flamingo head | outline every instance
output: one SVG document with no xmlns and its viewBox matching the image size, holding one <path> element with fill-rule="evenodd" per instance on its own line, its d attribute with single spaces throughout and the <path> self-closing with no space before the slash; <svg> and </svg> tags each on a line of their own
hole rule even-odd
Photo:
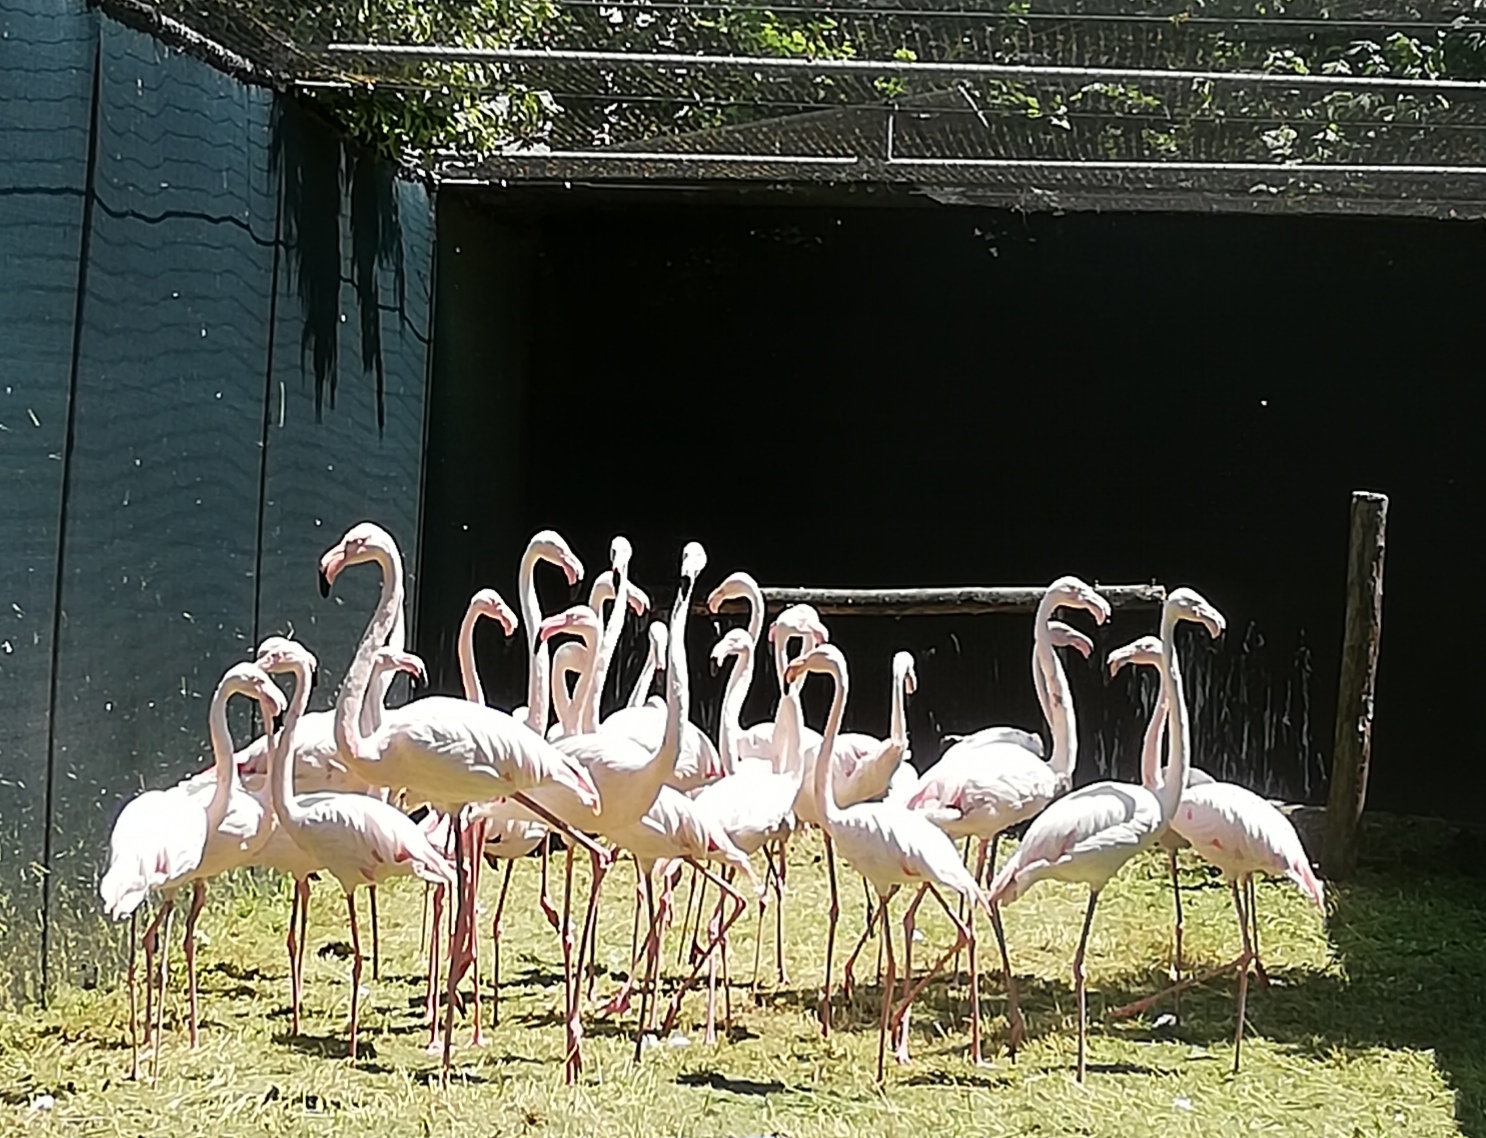
<svg viewBox="0 0 1486 1138">
<path fill-rule="evenodd" d="M 692 586 L 705 569 L 707 562 L 707 556 L 703 546 L 699 542 L 690 541 L 683 547 L 681 562 L 681 576 Z"/>
<path fill-rule="evenodd" d="M 813 606 L 798 603 L 782 611 L 770 627 L 768 638 L 771 644 L 778 642 L 778 637 L 783 636 L 787 640 L 796 637 L 806 639 L 808 648 L 829 642 L 829 633 Z"/>
<path fill-rule="evenodd" d="M 506 637 L 513 635 L 518 626 L 518 619 L 515 613 L 495 589 L 482 588 L 471 597 L 468 608 L 468 615 L 478 618 L 487 618 L 497 621 L 501 626 Z"/>
<path fill-rule="evenodd" d="M 337 575 L 347 566 L 372 561 L 385 563 L 398 553 L 396 543 L 387 531 L 371 522 L 362 522 L 350 528 L 338 543 L 322 556 L 319 567 L 320 592 L 327 597 Z"/>
<path fill-rule="evenodd" d="M 538 634 L 540 641 L 544 642 L 560 632 L 568 632 L 576 634 L 591 644 L 596 642 L 601 632 L 601 622 L 592 608 L 586 605 L 578 605 L 544 620 L 539 627 Z"/>
<path fill-rule="evenodd" d="M 828 643 L 817 646 L 789 663 L 785 670 L 785 682 L 792 684 L 803 677 L 806 673 L 815 672 L 832 675 L 844 689 L 847 681 L 847 671 L 846 662 L 839 648 Z"/>
<path fill-rule="evenodd" d="M 1110 675 L 1115 675 L 1127 664 L 1150 666 L 1159 666 L 1161 659 L 1161 642 L 1156 636 L 1145 636 L 1114 650 L 1107 658 Z"/>
<path fill-rule="evenodd" d="M 584 575 L 583 565 L 564 538 L 554 530 L 546 529 L 535 533 L 528 543 L 525 558 L 548 561 L 562 570 L 570 587 L 577 584 Z"/>
<path fill-rule="evenodd" d="M 719 640 L 711 652 L 711 661 L 715 669 L 721 666 L 724 661 L 733 656 L 738 656 L 751 651 L 753 646 L 746 629 L 734 628 L 727 631 Z"/>
<path fill-rule="evenodd" d="M 893 661 L 893 672 L 902 685 L 905 695 L 915 694 L 918 686 L 915 661 L 913 655 L 906 651 L 900 651 L 895 654 Z"/>
<path fill-rule="evenodd" d="M 1080 608 L 1091 613 L 1097 623 L 1102 625 L 1110 615 L 1110 604 L 1094 588 L 1075 576 L 1064 576 L 1049 586 L 1048 594 L 1053 598 L 1053 608 Z"/>
<path fill-rule="evenodd" d="M 233 665 L 225 672 L 218 686 L 218 697 L 238 695 L 249 697 L 258 702 L 265 724 L 272 724 L 276 727 L 287 706 L 283 693 L 264 670 L 255 663 L 243 662 Z"/>
<path fill-rule="evenodd" d="M 425 664 L 421 657 L 413 653 L 384 647 L 378 650 L 374 657 L 374 667 L 390 669 L 406 673 L 421 684 L 427 684 L 427 673 Z"/>
<path fill-rule="evenodd" d="M 1207 630 L 1212 638 L 1216 639 L 1222 634 L 1226 626 L 1226 619 L 1214 606 L 1194 590 L 1189 588 L 1178 588 L 1168 595 L 1165 605 L 1166 614 L 1180 620 L 1185 620 L 1202 624 Z"/>
<path fill-rule="evenodd" d="M 258 646 L 255 662 L 258 668 L 269 674 L 283 673 L 302 669 L 312 681 L 318 666 L 316 657 L 297 641 L 281 636 L 269 636 Z"/>
<path fill-rule="evenodd" d="M 610 551 L 610 562 L 613 569 L 619 573 L 627 573 L 633 554 L 633 548 L 629 539 L 621 535 L 617 535 L 611 540 Z"/>
<path fill-rule="evenodd" d="M 723 604 L 730 600 L 757 598 L 763 594 L 755 579 L 749 573 L 739 571 L 730 575 L 709 594 L 707 601 L 708 611 L 714 614 L 719 612 Z"/>
<path fill-rule="evenodd" d="M 1063 622 L 1049 621 L 1048 627 L 1052 644 L 1056 648 L 1070 648 L 1076 651 L 1086 660 L 1092 655 L 1093 643 L 1087 636 Z"/>
</svg>

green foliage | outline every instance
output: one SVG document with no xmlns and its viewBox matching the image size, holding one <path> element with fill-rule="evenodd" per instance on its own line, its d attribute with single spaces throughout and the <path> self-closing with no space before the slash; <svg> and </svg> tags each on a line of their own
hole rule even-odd
<svg viewBox="0 0 1486 1138">
<path fill-rule="evenodd" d="M 317 89 L 309 96 L 379 153 L 436 164 L 444 154 L 468 159 L 543 144 L 562 149 L 653 143 L 820 109 L 871 110 L 890 105 L 918 112 L 913 128 L 947 157 L 987 154 L 1298 162 L 1364 160 L 1478 164 L 1483 102 L 1407 92 L 1180 81 L 955 80 L 887 66 L 877 75 L 774 73 L 739 68 L 629 67 L 543 63 L 516 65 L 355 60 L 289 51 L 288 67 L 309 77 L 326 78 L 331 65 L 347 86 Z M 1209 0 L 1177 13 L 1153 0 L 1131 0 L 1122 11 L 1167 16 L 1158 21 L 1046 21 L 1027 17 L 1068 9 L 1067 0 L 1010 0 L 996 11 L 932 17 L 850 5 L 767 7 L 620 0 L 611 6 L 544 0 L 324 0 L 301 7 L 288 0 L 174 0 L 200 17 L 272 28 L 278 42 L 307 45 L 346 41 L 781 57 L 800 60 L 877 59 L 898 63 L 970 61 L 1254 72 L 1312 77 L 1486 78 L 1486 34 L 1432 0 L 1412 5 L 1403 28 L 1368 36 L 1323 5 L 1295 0 Z M 942 119 L 942 142 L 935 143 L 927 124 Z"/>
</svg>

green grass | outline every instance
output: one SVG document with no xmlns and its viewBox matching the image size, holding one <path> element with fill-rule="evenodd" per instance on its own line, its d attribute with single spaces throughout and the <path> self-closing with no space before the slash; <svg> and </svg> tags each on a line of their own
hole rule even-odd
<svg viewBox="0 0 1486 1138">
<path fill-rule="evenodd" d="M 0 1133 L 56 1134 L 561 1135 L 1065 1135 L 1486 1135 L 1486 984 L 1479 963 L 1486 927 L 1482 882 L 1437 871 L 1450 848 L 1433 849 L 1416 834 L 1397 839 L 1353 884 L 1331 889 L 1325 922 L 1288 884 L 1266 883 L 1258 891 L 1263 949 L 1273 986 L 1251 986 L 1243 1072 L 1232 1077 L 1233 985 L 1229 978 L 1185 994 L 1179 1027 L 1105 1021 L 1103 1012 L 1162 984 L 1170 934 L 1170 898 L 1158 856 L 1131 864 L 1100 901 L 1089 950 L 1090 1070 L 1086 1086 L 1074 1084 L 1070 964 L 1085 898 L 1079 890 L 1045 882 L 1005 912 L 1014 968 L 1021 979 L 1030 1038 L 1014 1065 L 1004 1057 L 1004 1001 L 996 977 L 984 981 L 988 1069 L 967 1066 L 964 983 L 931 985 L 914 1009 L 913 1063 L 874 1083 L 877 994 L 870 946 L 854 1003 L 837 1011 L 837 1030 L 823 1042 L 813 1014 L 823 963 L 826 892 L 816 836 L 796 841 L 787 900 L 790 984 L 753 1005 L 745 988 L 753 952 L 752 918 L 741 920 L 732 945 L 734 1036 L 713 1049 L 701 1045 L 702 997 L 690 997 L 679 1028 L 690 1045 L 651 1049 L 638 1069 L 630 1065 L 633 1015 L 617 1025 L 588 1015 L 583 1083 L 562 1086 L 559 948 L 535 907 L 536 861 L 517 864 L 508 911 L 501 1024 L 478 1051 L 460 1045 L 451 1087 L 437 1087 L 437 1060 L 423 1051 L 419 938 L 422 890 L 406 882 L 382 891 L 383 975 L 363 1001 L 363 1059 L 353 1067 L 344 1058 L 349 962 L 325 949 L 347 940 L 343 901 L 327 882 L 314 888 L 303 1034 L 289 1038 L 282 929 L 286 893 L 220 887 L 201 922 L 202 1047 L 188 1052 L 180 1022 L 184 1001 L 177 946 L 159 1086 L 127 1082 L 127 1001 L 119 988 L 63 993 L 46 1009 L 0 1015 Z M 1239 938 L 1227 891 L 1189 857 L 1183 859 L 1189 960 L 1198 968 L 1232 958 Z M 600 939 L 600 999 L 627 965 L 633 870 L 620 865 L 605 890 Z M 861 928 L 864 907 L 859 879 L 844 879 L 839 962 Z M 948 923 L 930 915 L 916 962 L 948 939 Z M 489 914 L 497 881 L 485 874 L 480 905 Z M 673 974 L 679 917 L 667 941 L 666 958 Z M 49 1112 L 32 1108 L 41 1093 L 56 1098 Z M 773 978 L 769 935 L 762 973 Z"/>
</svg>

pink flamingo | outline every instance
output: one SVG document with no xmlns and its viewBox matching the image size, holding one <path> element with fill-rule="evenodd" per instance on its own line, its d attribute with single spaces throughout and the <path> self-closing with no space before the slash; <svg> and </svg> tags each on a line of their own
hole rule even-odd
<svg viewBox="0 0 1486 1138">
<path fill-rule="evenodd" d="M 879 897 L 878 917 L 883 929 L 887 960 L 880 1022 L 877 1075 L 881 1082 L 887 1034 L 904 1028 L 894 1055 L 900 1063 L 908 1063 L 906 1017 L 913 999 L 954 954 L 968 944 L 973 971 L 975 956 L 974 925 L 962 922 L 944 900 L 938 887 L 949 888 L 974 904 L 986 908 L 986 898 L 959 857 L 952 840 L 924 816 L 894 803 L 864 803 L 843 808 L 837 806 L 831 787 L 830 770 L 848 692 L 846 660 L 835 646 L 826 644 L 787 665 L 785 676 L 789 682 L 811 671 L 832 677 L 835 689 L 819 757 L 813 775 L 816 802 L 820 803 L 824 832 L 840 849 L 847 862 L 872 884 Z M 914 986 L 906 960 L 904 974 L 906 994 L 895 1013 L 892 1009 L 896 978 L 888 906 L 892 897 L 904 883 L 919 888 L 905 915 L 903 925 L 905 952 L 912 943 L 915 912 L 926 891 L 938 901 L 957 930 L 957 942 Z M 978 1061 L 980 1051 L 978 998 L 972 985 L 972 1057 Z M 821 1020 L 829 1023 L 829 970 L 822 998 Z M 828 960 L 836 929 L 832 919 L 827 932 Z"/>
<path fill-rule="evenodd" d="M 130 918 L 130 962 L 128 972 L 130 1011 L 131 1079 L 138 1077 L 138 1034 L 134 943 L 137 910 L 151 892 L 162 893 L 163 905 L 145 932 L 147 1027 L 154 975 L 153 957 L 158 927 L 165 920 L 165 947 L 161 950 L 159 1007 L 155 1011 L 153 1072 L 157 1077 L 168 957 L 169 921 L 177 889 L 190 882 L 194 890 L 185 935 L 189 1001 L 189 1041 L 193 1050 L 198 1042 L 194 926 L 204 898 L 204 881 L 245 862 L 267 837 L 261 804 L 240 786 L 225 712 L 232 696 L 246 696 L 257 701 L 265 723 L 272 724 L 285 709 L 285 699 L 267 675 L 250 663 L 230 666 L 221 679 L 210 703 L 208 723 L 216 776 L 214 783 L 183 783 L 164 791 L 146 791 L 127 803 L 113 827 L 110 840 L 110 860 L 98 891 L 109 919 Z"/>
<path fill-rule="evenodd" d="M 455 871 L 435 849 L 420 827 L 399 809 L 368 795 L 327 792 L 298 796 L 294 787 L 294 768 L 287 757 L 292 747 L 292 733 L 305 708 L 316 661 L 300 644 L 282 637 L 268 637 L 259 647 L 256 664 L 269 674 L 286 673 L 294 677 L 295 691 L 279 740 L 270 755 L 269 797 L 277 823 L 312 862 L 338 880 L 346 899 L 353 955 L 349 1041 L 349 1059 L 356 1060 L 362 958 L 355 904 L 356 887 L 375 884 L 395 876 L 411 874 L 439 887 L 455 885 Z"/>
<path fill-rule="evenodd" d="M 455 834 L 455 871 L 461 886 L 450 960 L 451 981 L 469 950 L 472 914 L 464 903 L 464 872 L 460 811 L 464 805 L 500 797 L 516 797 L 531 805 L 522 792 L 545 785 L 561 786 L 596 815 L 600 805 L 599 793 L 589 775 L 524 724 L 503 713 L 466 700 L 433 695 L 420 698 L 389 713 L 377 732 L 368 736 L 360 728 L 359 713 L 366 697 L 373 652 L 392 627 L 395 601 L 402 588 L 400 563 L 392 536 L 369 522 L 354 527 L 322 557 L 320 571 L 327 588 L 347 566 L 370 562 L 381 567 L 383 590 L 353 661 L 337 704 L 335 726 L 343 762 L 374 785 L 399 786 L 453 815 Z M 446 1078 L 450 1062 L 455 992 L 451 982 L 447 998 L 442 1070 Z"/>
<path fill-rule="evenodd" d="M 1171 716 L 1168 763 L 1164 780 L 1158 778 L 1152 787 L 1108 781 L 1091 784 L 1055 800 L 1035 819 L 1019 847 L 997 875 L 988 893 L 992 906 L 1012 902 L 1040 879 L 1049 878 L 1085 884 L 1089 889 L 1089 899 L 1073 967 L 1078 1015 L 1077 1079 L 1084 1080 L 1087 1022 L 1083 958 L 1097 899 L 1108 881 L 1136 854 L 1153 845 L 1176 812 L 1186 783 L 1189 745 L 1189 729 L 1174 641 L 1177 622 L 1200 622 L 1215 639 L 1224 630 L 1224 617 L 1192 589 L 1180 588 L 1169 594 L 1163 608 L 1161 628 L 1162 683 Z"/>
<path fill-rule="evenodd" d="M 1180 906 L 1178 900 L 1175 972 L 1178 980 L 1171 988 L 1111 1014 L 1123 1017 L 1144 1010 L 1169 993 L 1177 993 L 1184 986 L 1237 968 L 1239 976 L 1233 1072 L 1239 1069 L 1249 966 L 1258 962 L 1258 937 L 1254 875 L 1270 873 L 1287 877 L 1324 913 L 1324 888 L 1315 875 L 1297 832 L 1281 811 L 1260 796 L 1236 784 L 1210 780 L 1188 785 L 1169 827 L 1201 857 L 1219 869 L 1231 889 L 1241 931 L 1242 951 L 1233 962 L 1193 979 L 1182 979 Z M 1159 646 L 1146 637 L 1109 655 L 1111 675 L 1127 663 L 1160 666 Z M 1159 760 L 1159 738 L 1168 714 L 1164 699 L 1159 700 L 1147 732 L 1142 768 L 1153 771 Z"/>
<path fill-rule="evenodd" d="M 634 708 L 644 706 L 649 702 L 650 694 L 657 672 L 663 669 L 667 651 L 668 634 L 665 623 L 655 620 L 648 628 L 648 647 L 647 656 L 627 701 L 627 707 Z"/>
<path fill-rule="evenodd" d="M 539 599 L 535 585 L 535 567 L 541 561 L 561 568 L 570 588 L 583 578 L 583 565 L 562 537 L 553 530 L 541 530 L 531 538 L 521 560 L 518 571 L 518 589 L 521 614 L 527 633 L 529 659 L 528 680 L 528 704 L 512 712 L 513 717 L 524 722 L 535 733 L 545 736 L 549 711 L 550 660 L 546 646 L 538 640 L 537 634 L 542 618 Z"/>
</svg>

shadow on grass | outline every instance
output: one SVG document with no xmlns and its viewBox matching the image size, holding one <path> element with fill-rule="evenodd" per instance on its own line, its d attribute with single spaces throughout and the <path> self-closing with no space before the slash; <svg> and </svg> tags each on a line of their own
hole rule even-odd
<svg viewBox="0 0 1486 1138">
<path fill-rule="evenodd" d="M 740 1095 L 761 1096 L 784 1093 L 788 1089 L 783 1082 L 776 1080 L 759 1081 L 750 1079 L 729 1077 L 714 1071 L 690 1072 L 678 1075 L 675 1081 L 679 1086 L 694 1087 L 704 1087 Z"/>
</svg>

